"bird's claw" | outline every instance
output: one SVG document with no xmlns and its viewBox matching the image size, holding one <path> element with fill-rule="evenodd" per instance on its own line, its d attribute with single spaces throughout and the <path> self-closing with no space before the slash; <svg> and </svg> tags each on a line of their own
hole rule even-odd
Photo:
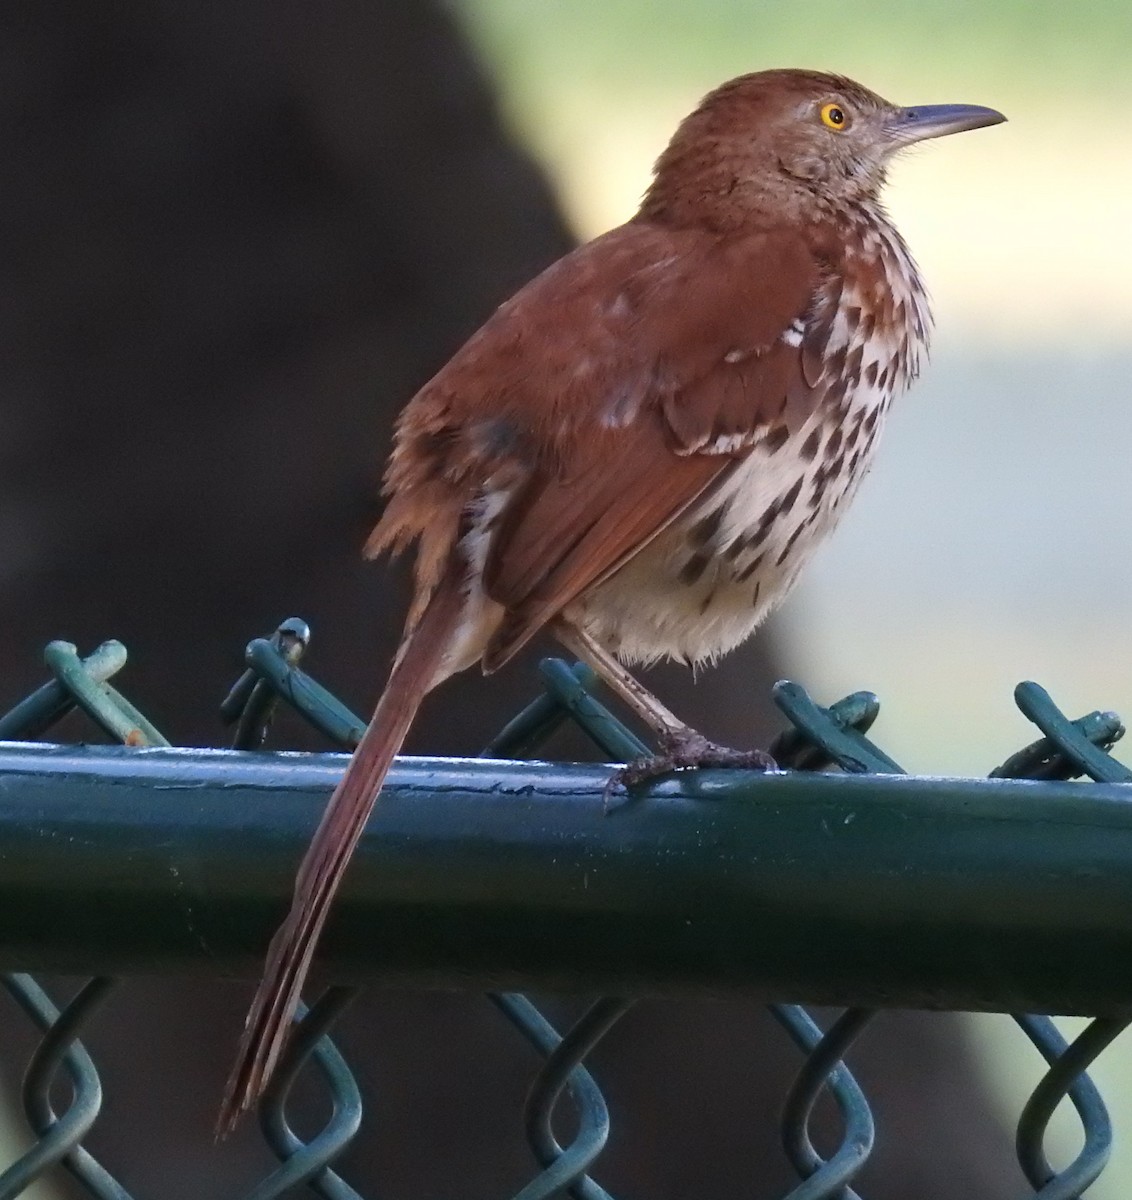
<svg viewBox="0 0 1132 1200">
<path fill-rule="evenodd" d="M 614 771 L 607 780 L 603 793 L 603 805 L 607 811 L 614 793 L 618 788 L 630 791 L 642 784 L 680 770 L 698 768 L 737 768 L 761 771 L 777 770 L 778 763 L 763 750 L 739 750 L 715 744 L 693 730 L 674 732 L 663 739 L 657 753 L 639 758 Z"/>
</svg>

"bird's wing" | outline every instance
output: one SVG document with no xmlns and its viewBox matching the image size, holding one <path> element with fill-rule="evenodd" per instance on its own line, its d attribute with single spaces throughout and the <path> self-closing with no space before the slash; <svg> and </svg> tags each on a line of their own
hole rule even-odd
<svg viewBox="0 0 1132 1200">
<path fill-rule="evenodd" d="M 819 382 L 808 365 L 821 359 L 813 343 L 829 335 L 829 279 L 800 234 L 785 230 L 737 239 L 631 223 L 563 258 L 515 296 L 411 403 L 403 418 L 389 486 L 404 508 L 415 487 L 420 491 L 411 524 L 424 525 L 425 495 L 439 478 L 467 488 L 462 520 L 478 515 L 488 539 L 483 580 L 486 593 L 505 608 L 506 616 L 483 659 L 488 670 L 500 665 L 568 603 L 644 547 L 761 439 L 800 426 L 812 410 Z M 392 503 L 376 541 L 395 541 L 397 513 Z"/>
</svg>

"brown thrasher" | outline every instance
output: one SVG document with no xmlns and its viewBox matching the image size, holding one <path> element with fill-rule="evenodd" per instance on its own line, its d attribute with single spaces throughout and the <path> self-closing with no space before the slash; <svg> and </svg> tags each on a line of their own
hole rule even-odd
<svg viewBox="0 0 1132 1200">
<path fill-rule="evenodd" d="M 830 532 L 868 468 L 891 397 L 916 376 L 931 318 L 914 261 L 878 201 L 888 161 L 909 143 L 1004 121 L 990 108 L 954 105 L 900 109 L 842 76 L 780 69 L 741 77 L 717 88 L 681 125 L 660 159 L 640 210 L 628 223 L 563 257 L 507 301 L 403 410 L 386 479 L 387 509 L 365 548 L 370 555 L 416 546 L 415 591 L 398 654 L 376 711 L 326 810 L 298 873 L 291 910 L 272 942 L 220 1115 L 222 1131 L 260 1096 L 278 1059 L 329 906 L 387 772 L 426 692 L 477 661 L 490 673 L 546 626 L 658 734 L 662 753 L 654 763 L 621 774 L 629 782 L 683 765 L 769 761 L 714 746 L 681 722 L 620 665 L 669 657 L 691 662 L 715 659 L 747 638 L 788 589 L 816 545 Z"/>
</svg>

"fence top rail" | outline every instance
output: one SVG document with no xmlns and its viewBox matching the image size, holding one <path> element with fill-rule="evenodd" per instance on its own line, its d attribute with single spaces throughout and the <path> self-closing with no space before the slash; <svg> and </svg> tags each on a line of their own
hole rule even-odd
<svg viewBox="0 0 1132 1200">
<path fill-rule="evenodd" d="M 1114 1014 L 1132 1010 L 1132 792 L 1127 784 L 809 773 L 704 772 L 679 776 L 603 813 L 604 767 L 404 756 L 397 762 L 365 834 L 321 946 L 321 965 L 329 978 L 446 987 L 592 990 L 630 995 L 741 990 L 765 998 L 861 1005 Z M 345 760 L 343 755 L 0 744 L 0 969 L 256 975 L 265 944 L 288 898 L 294 867 Z"/>
</svg>

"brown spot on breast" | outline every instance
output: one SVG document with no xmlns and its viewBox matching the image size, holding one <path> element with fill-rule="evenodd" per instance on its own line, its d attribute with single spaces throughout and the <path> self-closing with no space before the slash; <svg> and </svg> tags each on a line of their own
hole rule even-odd
<svg viewBox="0 0 1132 1200">
<path fill-rule="evenodd" d="M 754 530 L 744 540 L 744 549 L 754 549 L 764 542 L 773 528 L 781 512 L 781 499 L 771 504 L 764 512 Z"/>
<path fill-rule="evenodd" d="M 702 552 L 697 552 L 688 559 L 680 570 L 678 577 L 681 584 L 691 585 L 697 582 L 703 574 L 710 561 L 710 557 Z"/>
<path fill-rule="evenodd" d="M 835 428 L 832 433 L 825 447 L 825 459 L 827 463 L 832 462 L 839 454 L 842 442 L 842 433 L 840 428 Z"/>
<path fill-rule="evenodd" d="M 871 407 L 865 417 L 864 422 L 864 429 L 871 435 L 877 423 L 880 410 L 878 407 Z"/>
<path fill-rule="evenodd" d="M 722 508 L 717 508 L 695 523 L 689 531 L 689 540 L 695 545 L 703 545 L 713 539 L 718 531 L 722 520 L 723 512 Z"/>
<path fill-rule="evenodd" d="M 847 389 L 847 378 L 843 375 L 838 375 L 828 381 L 826 391 L 826 398 L 827 404 L 843 413 L 848 406 Z"/>
<path fill-rule="evenodd" d="M 792 507 L 799 497 L 804 481 L 804 477 L 800 475 L 791 488 L 777 501 L 778 511 L 782 512 Z"/>
<path fill-rule="evenodd" d="M 793 532 L 780 553 L 776 561 L 776 565 L 781 566 L 789 556 L 799 538 L 805 529 L 805 523 L 799 523 Z"/>
<path fill-rule="evenodd" d="M 837 472 L 840 466 L 840 458 L 832 460 L 828 459 L 817 469 L 814 479 L 814 488 L 815 494 L 820 494 Z"/>
<path fill-rule="evenodd" d="M 861 376 L 864 346 L 860 342 L 848 356 L 845 362 L 844 371 L 846 378 L 850 380 L 853 386 L 857 385 Z"/>
<path fill-rule="evenodd" d="M 842 345 L 827 356 L 825 364 L 826 369 L 825 374 L 827 379 L 835 380 L 844 378 L 846 360 L 848 349 L 846 345 Z"/>
<path fill-rule="evenodd" d="M 783 446 L 788 439 L 789 435 L 789 429 L 784 425 L 778 425 L 769 431 L 762 440 L 761 445 L 766 449 L 768 453 L 775 453 Z"/>
<path fill-rule="evenodd" d="M 867 365 L 864 374 L 864 379 L 867 386 L 872 387 L 875 385 L 878 372 L 878 363 L 874 360 Z"/>
<path fill-rule="evenodd" d="M 860 436 L 864 414 L 863 410 L 858 410 L 847 430 L 845 437 L 845 448 L 850 449 L 855 446 Z"/>
<path fill-rule="evenodd" d="M 765 555 L 760 554 L 744 567 L 735 577 L 735 582 L 742 582 L 747 580 L 750 576 L 756 572 L 763 563 Z"/>
<path fill-rule="evenodd" d="M 778 515 L 778 509 L 773 505 L 763 515 L 756 529 L 743 541 L 743 549 L 748 550 L 755 549 L 765 541 L 771 530 Z"/>
<path fill-rule="evenodd" d="M 817 454 L 821 441 L 821 428 L 815 428 L 808 436 L 800 449 L 800 453 L 803 459 L 807 461 L 813 461 Z"/>
</svg>

